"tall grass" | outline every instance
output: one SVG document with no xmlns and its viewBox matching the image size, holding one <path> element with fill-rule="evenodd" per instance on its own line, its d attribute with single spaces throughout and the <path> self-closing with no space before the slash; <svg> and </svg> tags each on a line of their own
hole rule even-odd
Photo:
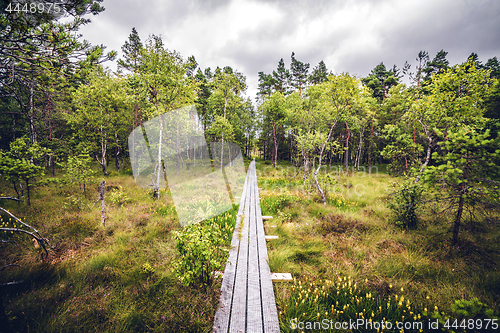
<svg viewBox="0 0 500 333">
<path fill-rule="evenodd" d="M 106 211 L 107 219 L 105 227 L 100 223 L 100 203 L 95 203 L 98 198 L 97 182 L 88 186 L 87 198 L 77 186 L 59 185 L 55 182 L 36 191 L 30 207 L 15 203 L 5 203 L 6 208 L 39 230 L 42 235 L 48 238 L 53 246 L 48 259 L 42 263 L 37 251 L 26 237 L 17 238 L 18 246 L 2 246 L 0 265 L 15 262 L 23 267 L 12 267 L 0 272 L 0 283 L 23 280 L 21 284 L 3 287 L 2 301 L 11 327 L 16 332 L 210 332 L 219 297 L 220 280 L 216 280 L 212 285 L 184 287 L 172 270 L 172 263 L 177 257 L 171 232 L 181 230 L 168 192 L 162 191 L 160 200 L 153 199 L 150 192 L 137 187 L 129 174 L 112 172 L 106 179 L 107 188 Z M 0 192 L 10 194 L 7 184 L 0 184 Z"/>
<path fill-rule="evenodd" d="M 302 183 L 302 172 L 294 178 L 296 172 L 286 166 L 276 169 L 260 165 L 259 183 L 262 198 L 261 203 L 263 211 L 274 216 L 265 226 L 268 233 L 278 235 L 279 239 L 268 243 L 270 270 L 277 272 L 290 272 L 296 279 L 296 283 L 275 285 L 281 317 L 282 331 L 290 331 L 290 319 L 305 317 L 309 320 L 325 318 L 323 310 L 327 311 L 331 319 L 331 309 L 300 307 L 294 308 L 297 301 L 297 282 L 322 287 L 328 280 L 332 281 L 338 277 L 350 276 L 352 281 L 363 281 L 363 292 L 371 292 L 377 302 L 385 301 L 396 289 L 405 288 L 405 298 L 416 304 L 424 304 L 427 296 L 431 297 L 432 307 L 436 306 L 447 316 L 459 316 L 452 311 L 456 301 L 463 299 L 471 303 L 475 297 L 498 316 L 500 308 L 500 302 L 498 264 L 500 260 L 500 227 L 497 216 L 485 220 L 471 228 L 462 230 L 460 246 L 450 246 L 450 229 L 446 216 L 438 214 L 439 208 L 429 204 L 420 213 L 418 224 L 415 230 L 407 230 L 398 226 L 387 206 L 392 182 L 399 180 L 386 174 L 383 167 L 371 175 L 361 172 L 324 175 L 320 178 L 327 193 L 327 206 L 322 204 L 315 188 Z M 331 307 L 333 299 L 329 299 L 322 305 Z M 423 317 L 423 308 L 419 308 L 419 313 Z"/>
</svg>

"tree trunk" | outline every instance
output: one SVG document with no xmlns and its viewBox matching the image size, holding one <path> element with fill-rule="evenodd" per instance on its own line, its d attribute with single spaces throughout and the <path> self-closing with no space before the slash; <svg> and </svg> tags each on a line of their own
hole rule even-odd
<svg viewBox="0 0 500 333">
<path fill-rule="evenodd" d="M 120 169 L 120 165 L 119 160 L 120 150 L 117 133 L 115 131 L 115 168 L 118 172 Z"/>
<path fill-rule="evenodd" d="M 159 189 L 160 183 L 160 178 L 162 165 L 161 161 L 162 153 L 162 149 L 161 151 L 162 145 L 163 123 L 163 115 L 160 115 L 160 129 L 159 133 L 158 152 L 158 158 L 156 170 L 157 174 L 156 185 L 155 183 L 155 188 L 157 199 L 160 199 L 160 187 Z M 177 158 L 179 158 L 179 154 L 177 154 Z"/>
<path fill-rule="evenodd" d="M 102 167 L 103 173 L 105 175 L 107 175 L 106 164 L 107 166 L 106 156 L 107 146 L 107 142 L 106 138 L 107 134 L 103 129 L 102 121 L 100 126 L 101 138 L 101 159 L 100 161 L 98 160 Z M 103 113 L 102 109 L 102 105 L 100 105 L 101 120 L 102 120 Z"/>
<path fill-rule="evenodd" d="M 103 226 L 105 226 L 106 219 L 105 214 L 105 180 L 103 179 L 100 184 L 100 191 L 101 209 L 101 221 Z"/>
<path fill-rule="evenodd" d="M 362 137 L 363 139 L 364 129 L 365 131 L 364 127 L 360 132 L 360 137 L 358 151 L 356 159 L 356 166 L 358 172 L 359 170 L 359 166 L 361 157 L 363 142 Z"/>
<path fill-rule="evenodd" d="M 30 133 L 30 139 L 32 144 L 36 142 L 37 142 L 37 140 L 34 122 L 34 110 L 33 91 L 33 85 L 31 82 L 30 87 L 30 92 L 29 99 L 30 97 L 29 104 L 30 102 L 29 109 L 29 115 Z M 33 159 L 30 160 L 33 161 Z"/>
<path fill-rule="evenodd" d="M 425 162 L 422 165 L 420 170 L 420 174 L 417 177 L 415 181 L 418 182 L 420 179 L 420 177 L 423 172 L 428 165 L 430 161 L 432 152 L 432 149 L 434 144 L 434 140 L 428 134 L 427 136 L 429 143 L 429 145 L 427 149 Z"/>
<path fill-rule="evenodd" d="M 373 127 L 373 122 L 371 125 L 370 146 L 369 145 L 368 163 L 368 167 L 369 173 L 371 176 L 372 158 L 372 150 L 374 130 Z"/>
<path fill-rule="evenodd" d="M 55 167 L 54 158 L 52 154 L 49 157 L 49 168 L 50 166 L 52 176 L 55 176 Z"/>
<path fill-rule="evenodd" d="M 464 194 L 461 192 L 459 199 L 459 204 L 456 218 L 454 223 L 453 230 L 452 244 L 455 245 L 458 241 L 459 228 L 460 226 L 463 211 L 464 201 Z M 463 191 L 464 187 L 462 184 L 462 191 Z"/>
<path fill-rule="evenodd" d="M 29 206 L 31 205 L 30 196 L 30 187 L 31 187 L 28 181 L 26 181 L 26 185 L 27 197 L 26 195 L 27 201 L 27 205 Z"/>
<path fill-rule="evenodd" d="M 318 163 L 318 168 L 314 170 L 313 176 L 316 186 L 319 192 L 322 199 L 323 204 L 326 205 L 326 198 L 324 192 L 321 188 L 317 179 L 317 175 L 321 167 L 321 162 Z"/>
<path fill-rule="evenodd" d="M 263 159 L 265 163 L 266 160 L 266 150 L 267 138 L 266 138 L 263 143 Z"/>
<path fill-rule="evenodd" d="M 345 158 L 345 164 L 346 172 L 348 171 L 349 153 L 349 143 L 350 133 L 351 135 L 347 122 L 345 122 L 347 131 L 346 145 Z"/>
<path fill-rule="evenodd" d="M 177 123 L 176 142 L 176 171 L 178 175 L 180 172 L 180 131 L 179 120 L 177 114 L 176 115 Z M 161 123 L 162 129 L 163 127 L 163 120 Z"/>
<path fill-rule="evenodd" d="M 222 172 L 223 169 L 223 156 L 224 138 L 224 130 L 223 128 L 222 134 L 221 151 L 221 162 L 220 166 Z M 224 120 L 226 119 L 226 115 L 227 101 L 227 96 L 225 99 L 224 109 L 223 110 Z"/>
<path fill-rule="evenodd" d="M 321 188 L 317 179 L 317 175 L 322 165 L 322 160 L 325 149 L 327 144 L 330 140 L 333 132 L 333 130 L 336 125 L 338 117 L 338 115 L 337 114 L 337 118 L 331 127 L 326 140 L 323 144 L 320 149 L 318 161 L 318 166 L 316 170 L 315 168 L 314 174 L 314 178 L 316 186 L 321 196 L 323 204 L 326 206 L 326 198 L 324 192 Z"/>
<path fill-rule="evenodd" d="M 132 157 L 132 168 L 136 167 L 135 166 L 135 136 L 133 133 L 132 138 L 132 150 L 130 153 L 132 154 L 131 159 Z M 134 131 L 135 127 L 135 104 L 133 104 L 132 107 L 132 116 L 133 114 L 132 121 L 132 131 Z"/>
<path fill-rule="evenodd" d="M 308 177 L 309 169 L 309 164 L 308 157 L 304 155 L 304 171 L 303 186 L 305 186 L 305 182 L 307 175 Z"/>
<path fill-rule="evenodd" d="M 277 163 L 277 153 L 278 149 L 277 145 L 276 130 L 276 123 L 273 123 L 273 149 L 274 147 L 273 156 L 273 164 L 276 169 Z"/>
</svg>

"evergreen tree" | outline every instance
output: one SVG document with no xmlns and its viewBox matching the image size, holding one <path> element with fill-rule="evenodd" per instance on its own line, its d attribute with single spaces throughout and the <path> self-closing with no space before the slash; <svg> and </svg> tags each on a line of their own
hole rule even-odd
<svg viewBox="0 0 500 333">
<path fill-rule="evenodd" d="M 485 68 L 481 63 L 479 60 L 478 54 L 474 52 L 472 52 L 467 59 L 473 61 L 475 63 L 475 67 L 478 69 L 482 69 Z"/>
<path fill-rule="evenodd" d="M 278 64 L 277 70 L 273 71 L 272 78 L 273 88 L 274 92 L 280 92 L 284 95 L 287 95 L 292 92 L 290 91 L 289 86 L 291 78 L 291 75 L 288 69 L 286 69 L 284 63 L 283 58 L 281 58 Z"/>
<path fill-rule="evenodd" d="M 433 60 L 427 63 L 427 67 L 423 70 L 425 74 L 425 79 L 426 83 L 430 83 L 431 77 L 432 79 L 432 75 L 441 73 L 445 71 L 445 70 L 449 68 L 449 62 L 446 58 L 446 57 L 448 53 L 443 50 L 440 50 L 436 55 Z"/>
<path fill-rule="evenodd" d="M 304 63 L 299 61 L 295 58 L 295 54 L 296 53 L 292 52 L 291 59 L 291 70 L 292 80 L 291 85 L 302 94 L 302 90 L 306 88 L 308 76 L 308 72 L 310 65 L 309 63 Z"/>
<path fill-rule="evenodd" d="M 325 64 L 323 60 L 321 60 L 318 65 L 314 68 L 310 76 L 309 77 L 309 81 L 313 84 L 319 84 L 328 80 L 328 76 L 329 74 Z"/>
<path fill-rule="evenodd" d="M 362 81 L 366 86 L 372 90 L 373 97 L 383 101 L 387 93 L 391 87 L 397 85 L 399 81 L 399 71 L 395 65 L 388 71 L 382 61 L 380 64 L 376 66 L 366 78 L 362 79 Z"/>
<path fill-rule="evenodd" d="M 500 79 L 500 63 L 497 58 L 498 57 L 494 57 L 490 59 L 489 58 L 485 65 L 485 69 L 490 70 L 491 70 L 491 72 L 490 77 L 493 78 Z"/>
<path fill-rule="evenodd" d="M 494 208 L 498 209 L 497 202 L 499 198 L 498 186 L 500 186 L 498 181 L 500 157 L 500 148 L 498 140 L 491 139 L 488 130 L 483 131 L 472 126 L 463 126 L 448 133 L 446 140 L 439 143 L 444 154 L 440 155 L 436 152 L 432 155 L 439 165 L 429 166 L 425 173 L 424 178 L 426 182 L 436 186 L 440 193 L 446 191 L 447 195 L 440 197 L 441 201 L 448 201 L 448 209 L 454 209 L 452 233 L 452 244 L 457 244 L 460 227 L 465 219 L 466 212 L 470 213 L 470 221 L 474 220 L 474 210 L 490 214 Z"/>
<path fill-rule="evenodd" d="M 258 73 L 259 79 L 259 91 L 256 93 L 262 98 L 265 96 L 270 96 L 272 92 L 272 89 L 274 85 L 274 80 L 272 75 L 270 74 L 266 74 L 262 71 Z"/>
<path fill-rule="evenodd" d="M 123 59 L 118 59 L 118 66 L 122 68 L 126 69 L 130 71 L 136 72 L 140 58 L 141 50 L 143 46 L 135 27 L 133 27 L 128 39 L 122 47 Z"/>
</svg>

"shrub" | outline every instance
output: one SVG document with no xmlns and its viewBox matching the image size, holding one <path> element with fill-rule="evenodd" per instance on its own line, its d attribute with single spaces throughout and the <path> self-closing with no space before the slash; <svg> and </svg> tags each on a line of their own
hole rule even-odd
<svg viewBox="0 0 500 333">
<path fill-rule="evenodd" d="M 121 187 L 121 185 L 119 189 L 115 189 L 109 192 L 108 195 L 109 198 L 114 205 L 120 206 L 131 201 L 131 199 L 122 191 Z"/>
<path fill-rule="evenodd" d="M 212 281 L 212 272 L 223 269 L 226 261 L 236 217 L 235 208 L 232 210 L 203 222 L 190 225 L 185 227 L 181 230 L 174 233 L 174 238 L 178 255 L 173 264 L 175 274 L 183 284 L 187 286 L 197 283 L 204 285 L 209 285 Z"/>
<path fill-rule="evenodd" d="M 476 298 L 474 298 L 470 301 L 468 301 L 463 299 L 455 301 L 451 308 L 452 312 L 459 318 L 476 319 L 499 319 L 494 316 L 493 310 L 489 309 L 486 304 L 481 302 Z"/>
<path fill-rule="evenodd" d="M 392 184 L 395 190 L 390 196 L 390 200 L 388 202 L 388 208 L 392 211 L 396 225 L 406 228 L 412 229 L 416 228 L 419 220 L 418 217 L 418 211 L 422 204 L 423 192 L 424 190 L 420 183 L 416 182 L 412 178 L 407 178 L 401 183 Z"/>
</svg>

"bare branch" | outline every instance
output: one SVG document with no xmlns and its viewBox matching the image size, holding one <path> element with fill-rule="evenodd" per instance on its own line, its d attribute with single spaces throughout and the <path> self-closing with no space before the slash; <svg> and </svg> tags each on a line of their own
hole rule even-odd
<svg viewBox="0 0 500 333">
<path fill-rule="evenodd" d="M 7 268 L 10 267 L 22 267 L 21 265 L 13 264 L 9 264 L 7 265 L 6 265 L 1 268 L 0 267 L 0 271 L 2 271 Z"/>
<path fill-rule="evenodd" d="M 4 199 L 11 200 L 19 202 L 20 202 L 24 201 L 19 199 L 18 198 L 12 197 L 0 197 L 0 199 Z"/>
<path fill-rule="evenodd" d="M 6 283 L 0 284 L 0 287 L 12 285 L 15 285 L 20 284 L 24 282 L 23 280 L 19 281 L 14 281 Z"/>
</svg>

